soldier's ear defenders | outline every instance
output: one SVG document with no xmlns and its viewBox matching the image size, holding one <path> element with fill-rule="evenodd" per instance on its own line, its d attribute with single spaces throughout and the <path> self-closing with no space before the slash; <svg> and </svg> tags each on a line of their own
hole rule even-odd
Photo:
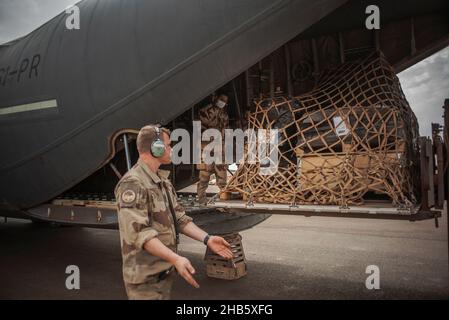
<svg viewBox="0 0 449 320">
<path fill-rule="evenodd" d="M 158 158 L 162 157 L 164 155 L 165 151 L 165 145 L 160 136 L 160 128 L 156 126 L 155 128 L 156 136 L 156 137 L 152 143 L 151 146 L 150 150 L 153 157 Z"/>
</svg>

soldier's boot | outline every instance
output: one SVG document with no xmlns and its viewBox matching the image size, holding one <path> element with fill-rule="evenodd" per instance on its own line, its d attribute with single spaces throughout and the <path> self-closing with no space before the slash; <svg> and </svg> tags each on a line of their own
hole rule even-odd
<svg viewBox="0 0 449 320">
<path fill-rule="evenodd" d="M 230 200 L 231 196 L 230 192 L 224 191 L 225 188 L 227 183 L 227 166 L 225 165 L 217 165 L 215 170 L 217 185 L 220 189 L 220 193 L 219 196 L 220 200 Z"/>
<path fill-rule="evenodd" d="M 210 174 L 209 172 L 205 170 L 201 170 L 199 173 L 199 181 L 197 185 L 197 189 L 198 199 L 200 205 L 205 205 L 207 204 L 207 200 L 206 191 L 208 187 L 209 184 Z"/>
</svg>

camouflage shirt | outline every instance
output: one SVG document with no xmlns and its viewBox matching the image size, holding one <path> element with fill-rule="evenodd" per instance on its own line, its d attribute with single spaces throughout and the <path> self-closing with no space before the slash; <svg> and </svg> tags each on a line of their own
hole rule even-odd
<svg viewBox="0 0 449 320">
<path fill-rule="evenodd" d="M 143 283 L 156 274 L 168 269 L 172 266 L 170 263 L 148 253 L 143 247 L 148 240 L 157 237 L 162 243 L 175 252 L 177 251 L 176 234 L 172 215 L 167 197 L 171 198 L 174 209 L 179 230 L 192 220 L 185 212 L 183 207 L 177 203 L 176 193 L 168 177 L 170 171 L 158 170 L 157 174 L 151 171 L 143 161 L 139 160 L 136 165 L 123 176 L 115 188 L 115 194 L 117 202 L 118 216 L 123 264 L 123 275 L 125 283 Z"/>
<path fill-rule="evenodd" d="M 229 117 L 227 113 L 224 109 L 211 104 L 210 104 L 199 110 L 199 116 L 201 123 L 203 131 L 210 128 L 214 128 L 220 130 L 224 136 L 224 129 L 229 128 Z"/>
</svg>

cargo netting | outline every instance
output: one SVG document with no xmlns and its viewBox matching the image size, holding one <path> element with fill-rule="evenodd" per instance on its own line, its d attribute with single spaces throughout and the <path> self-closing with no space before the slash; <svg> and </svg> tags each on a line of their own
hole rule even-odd
<svg viewBox="0 0 449 320">
<path fill-rule="evenodd" d="M 256 156 L 256 163 L 248 163 L 248 140 L 246 146 L 243 161 L 227 184 L 226 191 L 240 193 L 246 201 L 273 203 L 337 205 L 345 206 L 364 203 L 370 196 L 375 197 L 381 195 L 397 206 L 410 207 L 416 203 L 417 167 L 418 123 L 403 93 L 397 76 L 380 51 L 361 60 L 345 63 L 334 69 L 323 72 L 317 79 L 316 85 L 312 91 L 293 98 L 281 97 L 259 101 L 248 119 L 248 129 L 278 129 L 278 167 L 273 175 L 261 175 L 261 157 Z"/>
</svg>

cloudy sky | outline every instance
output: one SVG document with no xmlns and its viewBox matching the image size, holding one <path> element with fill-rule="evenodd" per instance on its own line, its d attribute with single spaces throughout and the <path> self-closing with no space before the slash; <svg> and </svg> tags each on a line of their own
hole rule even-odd
<svg viewBox="0 0 449 320">
<path fill-rule="evenodd" d="M 442 111 L 441 107 L 445 98 L 449 98 L 449 48 L 446 48 L 406 70 L 399 74 L 399 77 L 405 94 L 418 119 L 420 126 L 420 133 L 423 135 L 431 135 L 430 122 L 441 122 Z M 24 35 L 30 32 L 64 10 L 68 7 L 80 1 L 77 0 L 0 0 L 0 44 Z"/>
<path fill-rule="evenodd" d="M 0 44 L 25 35 L 63 11 L 68 7 L 80 1 L 78 0 L 0 0 Z"/>
<path fill-rule="evenodd" d="M 442 107 L 445 99 L 449 99 L 449 47 L 446 48 L 433 55 L 398 74 L 404 93 L 410 105 L 417 116 L 420 128 L 421 135 L 431 135 L 431 122 L 437 122 L 442 123 L 442 118 L 443 111 Z"/>
</svg>

